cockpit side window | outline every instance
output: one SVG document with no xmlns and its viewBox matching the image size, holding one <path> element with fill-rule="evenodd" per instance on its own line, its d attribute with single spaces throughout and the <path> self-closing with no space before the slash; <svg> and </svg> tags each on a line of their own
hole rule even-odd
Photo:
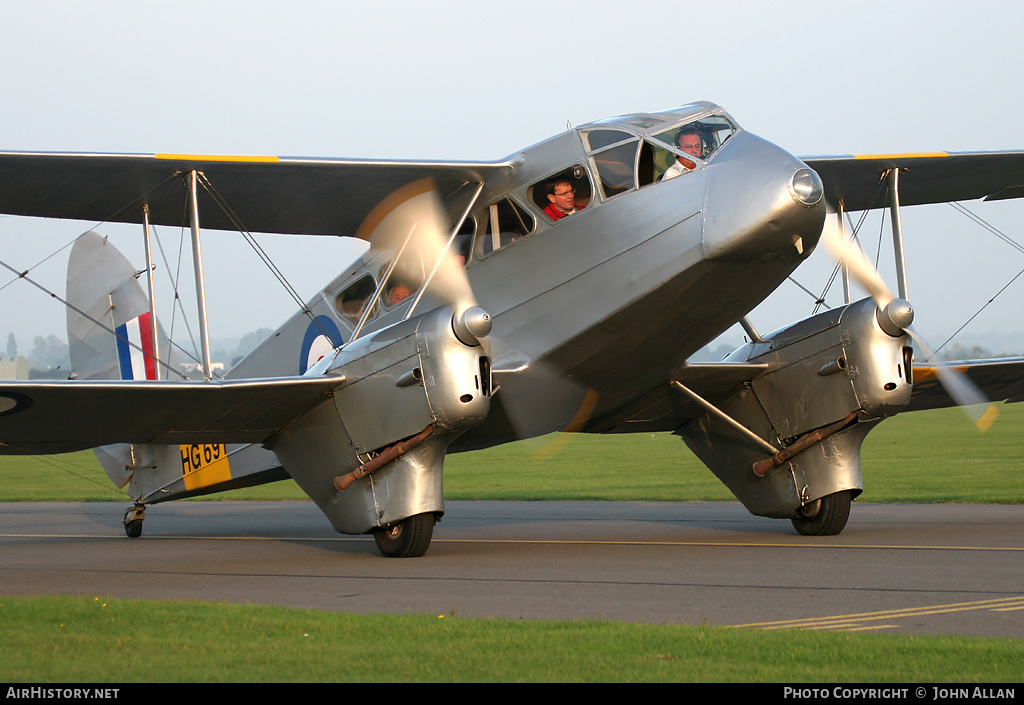
<svg viewBox="0 0 1024 705">
<path fill-rule="evenodd" d="M 588 152 L 595 152 L 619 143 L 630 140 L 635 139 L 633 134 L 625 131 L 605 128 L 601 128 L 582 131 L 582 135 Z"/>
<path fill-rule="evenodd" d="M 590 163 L 598 177 L 598 183 L 603 198 L 607 199 L 636 188 L 638 184 L 636 171 L 638 164 L 638 158 L 642 158 L 639 152 L 641 141 L 636 135 L 625 131 L 606 128 L 583 130 L 582 135 L 589 154 Z"/>
<path fill-rule="evenodd" d="M 636 170 L 640 140 L 635 138 L 630 141 L 613 146 L 592 154 L 590 158 L 595 170 L 599 177 L 598 181 L 604 198 L 607 199 L 636 188 L 635 170 Z"/>
<path fill-rule="evenodd" d="M 483 257 L 532 233 L 535 227 L 535 220 L 525 209 L 510 198 L 506 198 L 488 206 L 480 215 L 476 241 L 476 257 Z"/>
</svg>

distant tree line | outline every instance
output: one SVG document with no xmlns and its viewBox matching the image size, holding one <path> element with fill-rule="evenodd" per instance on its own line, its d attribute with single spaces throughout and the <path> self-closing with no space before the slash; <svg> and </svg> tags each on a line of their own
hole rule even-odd
<svg viewBox="0 0 1024 705">
<path fill-rule="evenodd" d="M 54 335 L 34 337 L 32 351 L 25 355 L 29 370 L 29 378 L 65 378 L 72 372 L 68 345 L 64 340 Z M 237 341 L 224 341 L 214 350 L 212 355 L 215 362 L 223 362 L 228 367 L 232 366 L 244 356 L 272 334 L 272 330 L 264 328 L 246 334 Z M 7 356 L 18 357 L 18 345 L 15 335 L 12 331 L 7 338 Z"/>
</svg>

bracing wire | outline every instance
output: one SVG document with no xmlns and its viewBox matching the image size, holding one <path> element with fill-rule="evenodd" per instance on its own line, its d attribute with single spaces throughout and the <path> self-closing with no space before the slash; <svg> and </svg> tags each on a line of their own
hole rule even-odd
<svg viewBox="0 0 1024 705">
<path fill-rule="evenodd" d="M 97 326 L 110 333 L 116 338 L 125 342 L 146 355 L 144 350 L 138 345 L 120 335 L 111 327 L 91 316 L 33 279 L 27 275 L 27 272 L 20 272 L 4 261 L 0 260 L 0 265 L 43 292 L 77 314 L 88 320 Z M 180 375 L 165 363 L 158 360 L 157 362 L 175 373 Z"/>
<path fill-rule="evenodd" d="M 74 467 L 84 472 L 90 469 L 67 461 L 65 456 L 57 456 L 62 458 L 62 462 L 55 462 L 53 456 L 37 455 L 33 455 L 32 458 L 37 461 L 51 466 L 57 470 L 98 486 L 104 489 L 115 493 L 119 493 L 129 497 L 129 493 L 122 488 L 118 488 L 111 485 L 109 479 L 104 475 L 102 480 L 98 480 L 91 476 L 76 472 L 70 468 Z"/>
<path fill-rule="evenodd" d="M 47 261 L 66 248 L 74 244 L 76 237 L 28 269 L 20 271 L 5 262 L 0 261 L 0 265 L 16 275 L 14 279 L 2 286 L 0 290 L 19 280 L 23 280 L 29 283 L 89 321 L 110 333 L 117 339 L 122 339 L 130 346 L 138 350 L 145 356 L 152 356 L 139 346 L 119 335 L 111 327 L 92 317 L 71 304 L 66 300 L 28 276 L 31 271 Z M 88 230 L 94 230 L 105 223 L 111 222 L 115 218 L 133 206 L 145 202 L 148 196 L 161 188 L 178 175 L 173 174 L 146 191 L 136 199 L 122 207 L 104 219 L 94 223 Z M 167 370 L 179 376 L 185 377 L 160 359 L 155 359 L 156 364 L 160 364 Z"/>
<path fill-rule="evenodd" d="M 950 206 L 1018 251 L 1024 254 L 1024 247 L 1009 236 L 958 202 L 949 202 Z M 1024 273 L 1024 268 L 1016 274 L 1004 285 L 935 350 L 936 355 L 1002 294 Z"/>
<path fill-rule="evenodd" d="M 1019 252 L 1024 253 L 1024 246 L 977 214 L 973 212 L 961 203 L 954 201 L 945 201 L 949 206 L 963 215 L 976 224 L 989 232 Z M 1016 274 L 973 314 L 945 341 L 935 351 L 935 355 L 947 345 L 1017 280 L 1024 273 L 1023 269 Z M 929 187 L 935 189 L 932 184 L 928 183 Z"/>
<path fill-rule="evenodd" d="M 1024 268 L 1015 275 L 980 308 L 933 352 L 936 355 L 979 315 L 1000 295 L 1008 288 L 1024 273 Z"/>
<path fill-rule="evenodd" d="M 841 264 L 834 264 L 831 274 L 827 280 L 820 296 L 817 296 L 798 283 L 791 277 L 787 278 L 810 295 L 815 300 L 815 305 L 812 311 L 812 315 L 817 313 L 821 306 L 825 304 L 826 297 L 839 273 L 841 270 Z M 852 231 L 851 240 L 858 240 L 858 234 L 865 220 L 870 208 L 870 204 L 868 209 L 861 212 L 860 218 L 856 226 L 852 227 Z M 869 199 L 869 204 L 873 203 L 877 197 L 885 180 L 883 175 L 876 184 Z M 847 211 L 847 217 L 849 220 L 849 215 Z"/>
<path fill-rule="evenodd" d="M 205 175 L 200 173 L 201 182 L 207 191 L 224 212 L 278 281 L 299 307 L 301 311 L 312 323 L 318 327 L 324 336 L 330 338 L 329 333 L 313 314 L 311 309 L 258 242 L 249 230 L 243 224 L 240 219 L 227 202 L 219 193 Z"/>
</svg>

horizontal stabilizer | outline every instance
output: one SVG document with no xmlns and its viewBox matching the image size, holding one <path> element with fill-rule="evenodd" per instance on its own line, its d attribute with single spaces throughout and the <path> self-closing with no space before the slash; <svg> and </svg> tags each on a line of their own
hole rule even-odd
<svg viewBox="0 0 1024 705">
<path fill-rule="evenodd" d="M 343 377 L 293 378 L 209 382 L 169 382 L 100 380 L 92 381 L 5 381 L 0 384 L 0 454 L 41 454 L 67 452 L 116 443 L 190 444 L 195 443 L 261 443 L 324 400 L 345 381 Z"/>
</svg>

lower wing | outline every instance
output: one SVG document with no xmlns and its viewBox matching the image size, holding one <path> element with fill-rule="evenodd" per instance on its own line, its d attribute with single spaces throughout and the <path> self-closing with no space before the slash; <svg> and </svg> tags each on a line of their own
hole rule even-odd
<svg viewBox="0 0 1024 705">
<path fill-rule="evenodd" d="M 208 382 L 42 381 L 0 381 L 0 454 L 38 454 L 67 452 L 116 443 L 262 443 L 293 420 L 323 401 L 345 381 L 344 377 L 292 378 Z"/>
<path fill-rule="evenodd" d="M 1015 402 L 1024 400 L 1024 358 L 1005 358 L 1000 359 L 977 360 L 950 362 L 947 366 L 954 368 L 967 376 L 984 394 L 991 401 Z M 957 406 L 955 402 L 939 381 L 934 365 L 915 365 L 913 369 L 913 392 L 906 410 L 911 411 Z"/>
</svg>

